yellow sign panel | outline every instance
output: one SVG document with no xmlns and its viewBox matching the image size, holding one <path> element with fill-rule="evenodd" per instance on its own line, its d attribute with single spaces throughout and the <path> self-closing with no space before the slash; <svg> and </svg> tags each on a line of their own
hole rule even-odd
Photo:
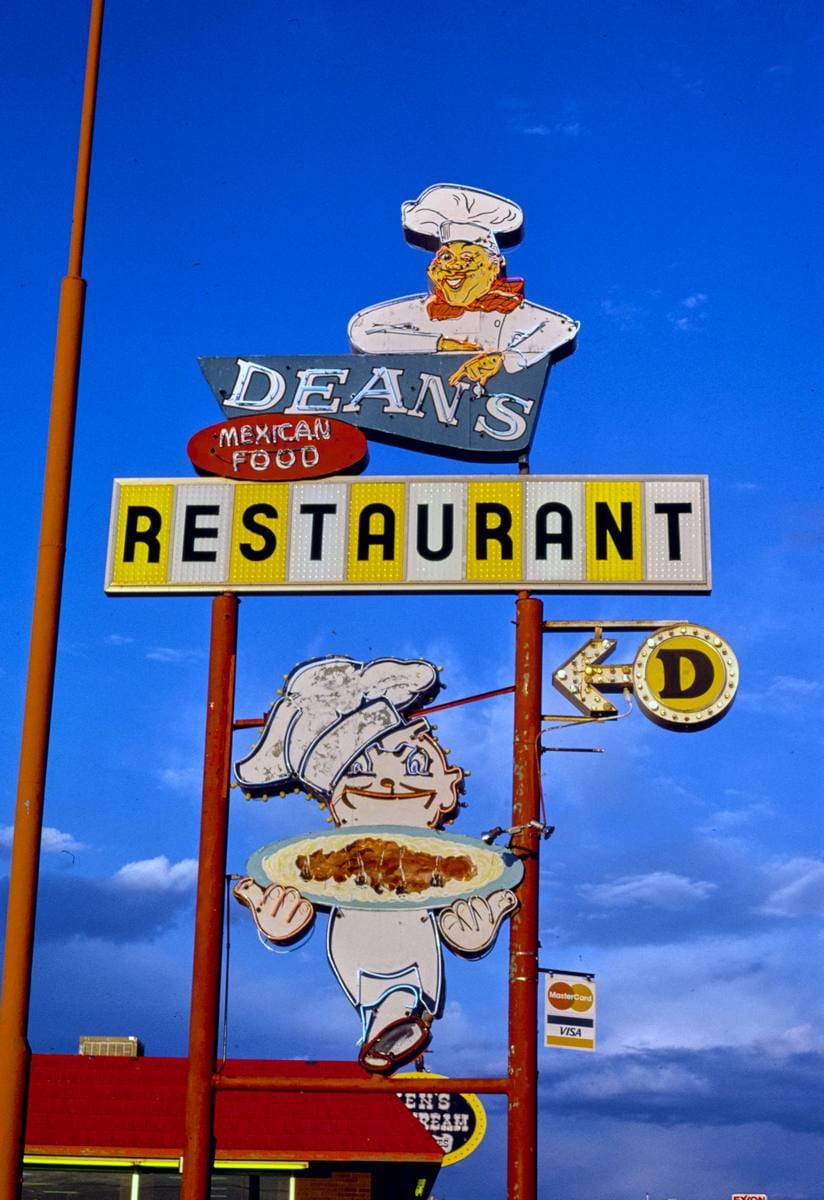
<svg viewBox="0 0 824 1200">
<path fill-rule="evenodd" d="M 617 477 L 495 476 L 350 479 L 247 484 L 221 479 L 115 481 L 106 581 L 109 593 L 379 591 L 572 591 L 673 592 L 710 590 L 707 482 L 704 476 L 621 478 Z"/>
<path fill-rule="evenodd" d="M 394 583 L 402 581 L 404 574 L 404 528 L 405 488 L 403 483 L 382 482 L 352 483 L 349 513 L 348 561 L 348 579 L 353 583 Z"/>
<path fill-rule="evenodd" d="M 522 523 L 522 489 L 517 481 L 486 481 L 468 482 L 467 495 L 469 511 L 466 575 L 468 580 L 484 581 L 519 580 L 522 576 L 522 539 L 518 536 Z"/>
<path fill-rule="evenodd" d="M 233 509 L 231 545 L 229 559 L 229 584 L 246 581 L 267 584 L 280 584 L 286 579 L 286 538 L 281 532 L 286 526 L 288 515 L 288 486 L 284 483 L 271 484 L 251 484 L 244 488 Z"/>
<path fill-rule="evenodd" d="M 633 688 L 639 705 L 647 716 L 668 728 L 685 731 L 708 726 L 719 720 L 733 702 L 739 681 L 739 671 L 736 657 L 730 645 L 714 631 L 698 625 L 681 625 L 664 629 L 646 639 L 639 651 L 633 665 Z"/>
<path fill-rule="evenodd" d="M 587 559 L 587 570 L 589 579 L 606 581 L 616 579 L 636 581 L 642 578 L 643 570 L 641 528 L 641 485 L 638 481 L 622 480 L 618 482 L 596 480 L 586 483 Z"/>
<path fill-rule="evenodd" d="M 174 484 L 159 481 L 154 484 L 123 484 L 116 495 L 117 507 L 112 516 L 116 544 L 121 550 L 112 562 L 111 585 L 129 590 L 130 585 L 140 588 L 153 584 L 161 587 L 168 580 L 168 563 L 174 493 Z"/>
</svg>

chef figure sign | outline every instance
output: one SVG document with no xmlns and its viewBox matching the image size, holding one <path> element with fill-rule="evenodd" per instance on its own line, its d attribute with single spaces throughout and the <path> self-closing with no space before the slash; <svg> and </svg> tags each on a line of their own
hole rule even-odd
<svg viewBox="0 0 824 1200">
<path fill-rule="evenodd" d="M 412 715 L 439 692 L 438 670 L 426 660 L 379 659 L 363 663 L 339 655 L 302 663 L 287 678 L 282 694 L 270 711 L 260 741 L 234 770 L 249 795 L 302 786 L 329 811 L 334 829 L 270 844 L 250 857 L 246 876 L 234 887 L 235 898 L 248 907 L 263 941 L 288 946 L 301 938 L 315 918 L 316 907 L 331 910 L 327 939 L 328 958 L 338 981 L 361 1018 L 360 1064 L 371 1072 L 387 1074 L 419 1054 L 429 1040 L 431 1021 L 440 1014 L 443 997 L 442 940 L 455 953 L 475 958 L 490 950 L 502 922 L 519 904 L 512 890 L 522 879 L 522 864 L 512 852 L 441 830 L 458 806 L 465 771 L 449 762 L 425 717 Z"/>
<path fill-rule="evenodd" d="M 523 223 L 523 211 L 513 202 L 492 193 L 458 185 L 437 185 L 429 188 L 416 200 L 402 204 L 402 223 L 408 240 L 437 251 L 427 271 L 433 292 L 377 304 L 356 314 L 349 323 L 349 338 L 353 351 L 371 354 L 440 352 L 470 355 L 449 378 L 452 386 L 465 381 L 482 387 L 501 370 L 512 374 L 546 357 L 559 358 L 572 352 L 579 324 L 565 315 L 524 300 L 522 279 L 508 279 L 501 247 L 519 241 Z"/>
</svg>

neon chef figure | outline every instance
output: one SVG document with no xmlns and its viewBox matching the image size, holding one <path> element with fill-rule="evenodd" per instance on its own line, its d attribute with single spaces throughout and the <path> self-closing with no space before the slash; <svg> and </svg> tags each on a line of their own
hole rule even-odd
<svg viewBox="0 0 824 1200">
<path fill-rule="evenodd" d="M 261 740 L 247 757 L 235 765 L 240 784 L 260 790 L 299 783 L 328 806 L 335 826 L 389 826 L 436 830 L 456 808 L 465 772 L 451 765 L 425 719 L 405 717 L 437 693 L 440 685 L 436 668 L 425 660 L 378 659 L 365 663 L 335 656 L 302 664 L 287 679 L 283 694 L 270 712 Z M 429 1040 L 429 1026 L 440 1011 L 443 993 L 442 940 L 455 952 L 474 957 L 492 946 L 502 920 L 518 906 L 514 893 L 503 887 L 489 894 L 456 899 L 437 915 L 425 907 L 347 907 L 344 901 L 331 910 L 327 939 L 328 959 L 344 992 L 360 1013 L 362 1028 L 359 1063 L 371 1072 L 388 1073 L 415 1056 Z M 248 875 L 234 887 L 235 897 L 249 908 L 261 936 L 269 942 L 289 944 L 305 932 L 315 917 L 314 906 L 297 888 L 274 882 L 265 888 Z"/>
<path fill-rule="evenodd" d="M 507 279 L 500 245 L 518 241 L 523 223 L 523 212 L 514 202 L 491 193 L 462 186 L 439 184 L 428 189 L 416 200 L 402 204 L 402 223 L 408 240 L 438 250 L 427 271 L 434 292 L 377 304 L 354 315 L 347 330 L 353 351 L 370 354 L 456 352 L 472 354 L 449 378 L 453 386 L 465 379 L 482 387 L 502 369 L 513 374 L 551 354 L 555 359 L 572 352 L 579 325 L 573 319 L 523 299 L 523 279 Z"/>
</svg>

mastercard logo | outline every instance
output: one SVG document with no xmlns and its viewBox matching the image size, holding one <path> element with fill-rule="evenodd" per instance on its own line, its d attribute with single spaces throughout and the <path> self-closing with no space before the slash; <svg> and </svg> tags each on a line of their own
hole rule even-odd
<svg viewBox="0 0 824 1200">
<path fill-rule="evenodd" d="M 577 1012 L 586 1012 L 591 1008 L 594 1002 L 594 994 L 591 988 L 585 983 L 570 984 L 566 982 L 558 981 L 551 984 L 548 990 L 548 1001 L 550 1006 L 559 1011 L 571 1010 Z"/>
</svg>

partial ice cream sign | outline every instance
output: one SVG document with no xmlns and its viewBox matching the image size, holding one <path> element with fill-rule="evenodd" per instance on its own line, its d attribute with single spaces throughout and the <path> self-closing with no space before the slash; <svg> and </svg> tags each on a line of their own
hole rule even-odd
<svg viewBox="0 0 824 1200">
<path fill-rule="evenodd" d="M 398 1096 L 443 1149 L 444 1155 L 441 1165 L 448 1166 L 461 1161 L 477 1149 L 483 1139 L 487 1127 L 486 1112 L 478 1096 L 470 1093 L 433 1092 L 399 1092 Z M 395 1078 L 401 1085 L 405 1079 L 429 1078 L 435 1081 L 448 1077 L 428 1072 L 405 1072 Z"/>
<path fill-rule="evenodd" d="M 333 973 L 361 1020 L 359 1063 L 370 1072 L 388 1074 L 418 1055 L 429 1040 L 432 1021 L 441 1015 L 444 997 L 442 944 L 461 956 L 476 958 L 490 950 L 505 919 L 518 907 L 513 889 L 522 881 L 523 866 L 515 853 L 444 829 L 455 818 L 464 784 L 465 770 L 451 762 L 426 719 L 416 714 L 440 689 L 439 671 L 430 661 L 387 658 L 361 663 L 339 655 L 302 663 L 288 677 L 255 747 L 234 769 L 248 796 L 286 796 L 289 789 L 304 789 L 328 812 L 335 829 L 270 844 L 252 855 L 233 895 L 248 908 L 263 942 L 290 947 L 309 930 L 319 909 L 330 911 L 326 946 Z"/>
<path fill-rule="evenodd" d="M 373 305 L 354 314 L 348 330 L 353 356 L 203 358 L 200 365 L 227 418 L 277 412 L 297 417 L 334 416 L 361 427 L 375 437 L 463 457 L 514 459 L 529 449 L 550 364 L 573 352 L 579 324 L 574 319 L 525 299 L 523 279 L 508 277 L 502 247 L 520 240 L 523 212 L 514 202 L 488 192 L 457 185 L 436 185 L 402 206 L 402 223 L 407 240 L 435 252 L 427 270 L 430 291 Z"/>
</svg>

